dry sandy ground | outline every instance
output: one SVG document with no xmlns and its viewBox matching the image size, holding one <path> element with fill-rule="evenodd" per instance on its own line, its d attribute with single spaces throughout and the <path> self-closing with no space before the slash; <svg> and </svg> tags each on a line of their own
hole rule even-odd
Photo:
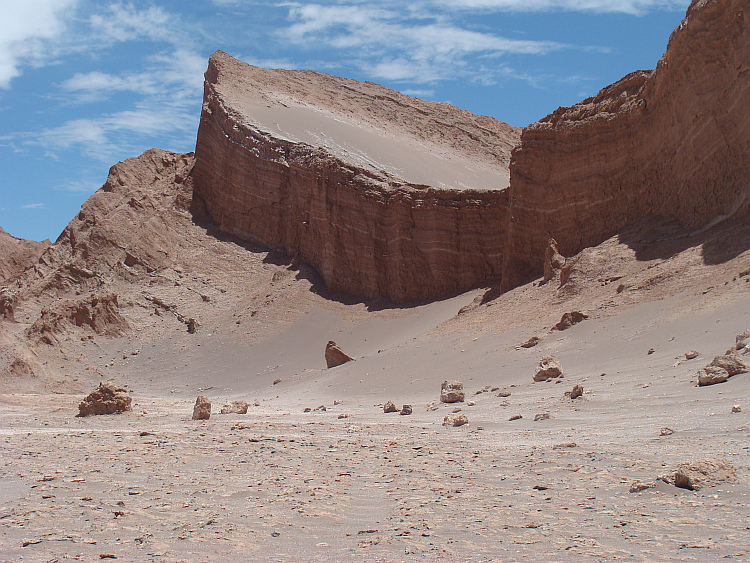
<svg viewBox="0 0 750 563">
<path fill-rule="evenodd" d="M 344 323 L 330 311 L 312 309 L 270 343 L 233 349 L 205 334 L 178 366 L 176 347 L 155 343 L 119 365 L 120 378 L 134 390 L 135 406 L 131 414 L 76 419 L 78 395 L 4 395 L 0 406 L 2 445 L 0 508 L 0 561 L 98 561 L 103 554 L 129 561 L 380 561 L 423 560 L 472 561 L 709 561 L 750 559 L 750 511 L 748 478 L 750 462 L 750 374 L 707 389 L 694 387 L 695 371 L 731 345 L 737 333 L 750 326 L 750 295 L 738 289 L 718 300 L 724 305 L 700 314 L 682 314 L 685 296 L 640 305 L 611 316 L 591 319 L 564 332 L 552 332 L 534 349 L 517 348 L 527 335 L 523 329 L 486 333 L 456 330 L 428 331 L 476 294 L 404 312 L 399 319 Z M 664 484 L 642 493 L 628 493 L 634 480 L 652 481 L 686 461 L 721 456 L 736 465 L 743 483 L 690 492 Z M 438 398 L 440 381 L 453 377 L 463 380 L 474 406 L 458 405 L 471 421 L 462 428 L 443 428 L 442 418 L 456 406 L 427 409 Z M 214 412 L 228 398 L 260 402 L 245 415 L 217 415 L 205 422 L 190 421 L 193 400 L 200 389 L 214 401 Z M 310 345 L 334 334 L 358 360 L 332 370 L 323 369 L 322 348 Z M 561 383 L 532 383 L 533 366 L 545 352 L 560 357 L 567 374 Z M 414 415 L 383 414 L 382 402 L 412 403 Z M 112 341 L 102 360 L 119 358 L 133 341 Z M 584 397 L 573 402 L 562 395 L 576 383 L 585 386 Z M 498 391 L 473 395 L 488 386 L 512 392 L 509 397 L 497 397 Z M 694 361 L 679 360 L 691 348 L 702 352 Z M 175 366 L 174 376 L 158 377 L 166 363 Z M 553 418 L 535 422 L 534 415 L 548 411 Z M 301 412 L 324 403 L 326 412 Z M 674 428 L 674 435 L 660 436 L 662 427 Z M 744 412 L 731 413 L 737 403 Z"/>
</svg>

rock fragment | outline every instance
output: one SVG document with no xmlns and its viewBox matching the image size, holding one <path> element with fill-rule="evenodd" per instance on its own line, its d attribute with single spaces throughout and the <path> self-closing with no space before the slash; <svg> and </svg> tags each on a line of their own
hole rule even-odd
<svg viewBox="0 0 750 563">
<path fill-rule="evenodd" d="M 542 412 L 544 413 L 539 413 L 535 415 L 534 420 L 536 422 L 551 419 L 552 415 L 548 412 Z"/>
<path fill-rule="evenodd" d="M 589 316 L 579 311 L 571 311 L 563 314 L 561 320 L 556 324 L 554 328 L 559 331 L 563 331 L 579 323 L 588 318 Z"/>
<path fill-rule="evenodd" d="M 702 488 L 714 486 L 725 482 L 732 483 L 737 483 L 738 481 L 735 468 L 726 459 L 704 459 L 691 463 L 682 464 L 674 475 L 674 485 L 678 487 L 693 490 L 698 490 Z"/>
<path fill-rule="evenodd" d="M 402 415 L 407 416 L 405 415 L 410 415 L 413 413 L 413 409 L 411 405 L 407 404 L 404 404 L 399 414 Z"/>
<path fill-rule="evenodd" d="M 575 385 L 572 390 L 565 392 L 564 395 L 565 396 L 571 399 L 576 399 L 582 396 L 584 391 L 584 388 L 580 385 Z"/>
<path fill-rule="evenodd" d="M 660 436 L 666 436 L 674 434 L 675 431 L 672 429 L 668 427 L 663 427 L 660 432 Z"/>
<path fill-rule="evenodd" d="M 698 351 L 692 350 L 686 353 L 685 354 L 685 358 L 686 360 L 690 360 L 694 359 L 700 355 Z"/>
<path fill-rule="evenodd" d="M 325 351 L 325 357 L 328 369 L 330 369 L 354 360 L 354 359 L 342 351 L 340 347 L 333 341 L 328 341 Z"/>
<path fill-rule="evenodd" d="M 647 483 L 640 481 L 635 481 L 631 486 L 629 490 L 630 493 L 635 493 L 650 489 L 656 487 L 656 483 Z"/>
<path fill-rule="evenodd" d="M 729 377 L 728 371 L 722 367 L 714 366 L 707 366 L 707 367 L 700 369 L 697 374 L 698 380 L 698 386 L 707 386 L 725 382 Z"/>
<path fill-rule="evenodd" d="M 565 264 L 565 257 L 559 253 L 558 244 L 555 239 L 550 238 L 545 252 L 544 265 L 544 277 L 543 279 L 545 283 L 553 279 L 557 273 Z"/>
<path fill-rule="evenodd" d="M 455 413 L 451 413 L 444 418 L 443 425 L 450 427 L 458 427 L 464 425 L 468 423 L 468 419 L 465 414 Z"/>
<path fill-rule="evenodd" d="M 519 414 L 520 415 L 515 415 L 509 418 L 509 421 L 513 421 L 520 420 L 524 417 L 523 416 Z"/>
<path fill-rule="evenodd" d="M 535 346 L 540 342 L 540 338 L 536 336 L 532 336 L 532 337 L 527 340 L 527 341 L 520 345 L 522 349 L 523 348 L 531 348 Z"/>
<path fill-rule="evenodd" d="M 209 399 L 205 396 L 199 395 L 196 400 L 194 407 L 192 418 L 194 420 L 206 420 L 210 419 L 211 413 L 211 403 Z"/>
<path fill-rule="evenodd" d="M 440 399 L 442 403 L 451 403 L 462 402 L 466 399 L 462 382 L 455 380 L 451 380 L 449 381 L 444 381 L 441 387 Z"/>
<path fill-rule="evenodd" d="M 389 400 L 384 404 L 383 409 L 384 413 L 389 413 L 398 412 L 398 409 L 393 402 Z"/>
<path fill-rule="evenodd" d="M 248 402 L 241 400 L 237 400 L 229 402 L 223 405 L 220 411 L 220 414 L 247 414 L 248 406 Z"/>
<path fill-rule="evenodd" d="M 93 415 L 116 414 L 132 410 L 132 399 L 126 389 L 118 386 L 108 380 L 100 383 L 98 388 L 88 395 L 79 405 L 79 414 L 76 416 L 83 417 Z"/>
<path fill-rule="evenodd" d="M 731 412 L 734 413 L 740 413 L 742 410 L 740 405 L 734 405 Z"/>
<path fill-rule="evenodd" d="M 563 377 L 563 369 L 558 359 L 552 355 L 543 356 L 538 365 L 537 370 L 533 378 L 535 382 L 545 381 L 559 377 Z"/>
</svg>

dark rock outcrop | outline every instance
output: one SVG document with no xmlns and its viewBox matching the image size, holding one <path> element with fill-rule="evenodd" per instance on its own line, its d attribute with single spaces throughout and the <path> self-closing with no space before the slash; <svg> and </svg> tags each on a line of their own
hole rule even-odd
<svg viewBox="0 0 750 563">
<path fill-rule="evenodd" d="M 94 415 L 116 414 L 132 410 L 132 401 L 131 397 L 126 389 L 118 386 L 111 382 L 106 381 L 100 383 L 99 387 L 87 396 L 79 405 L 79 417 L 84 417 Z"/>
<path fill-rule="evenodd" d="M 333 341 L 328 341 L 325 351 L 325 357 L 328 369 L 339 366 L 354 360 L 354 359 L 342 351 L 340 347 Z"/>
</svg>

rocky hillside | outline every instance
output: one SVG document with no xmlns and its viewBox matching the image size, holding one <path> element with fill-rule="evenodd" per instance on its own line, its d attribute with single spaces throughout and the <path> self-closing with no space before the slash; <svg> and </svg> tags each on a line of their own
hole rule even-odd
<svg viewBox="0 0 750 563">
<path fill-rule="evenodd" d="M 541 272 L 544 253 L 549 237 L 556 239 L 563 254 L 570 255 L 601 242 L 647 214 L 673 218 L 688 230 L 695 230 L 748 209 L 750 187 L 750 5 L 744 0 L 693 0 L 682 23 L 672 34 L 665 54 L 654 71 L 637 71 L 573 107 L 562 108 L 524 130 L 519 148 L 515 150 L 511 166 L 510 221 L 507 246 L 509 283 L 521 271 Z"/>
<path fill-rule="evenodd" d="M 39 257 L 50 244 L 49 241 L 38 242 L 19 239 L 10 235 L 0 227 L 0 255 L 2 258 L 0 261 L 0 285 L 14 277 L 35 264 Z"/>
</svg>

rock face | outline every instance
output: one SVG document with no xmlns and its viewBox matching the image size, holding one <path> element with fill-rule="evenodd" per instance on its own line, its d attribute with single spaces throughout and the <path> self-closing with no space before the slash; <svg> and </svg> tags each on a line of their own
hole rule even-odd
<svg viewBox="0 0 750 563">
<path fill-rule="evenodd" d="M 132 400 L 127 390 L 118 386 L 111 382 L 106 381 L 100 383 L 99 387 L 87 396 L 79 405 L 79 417 L 84 417 L 93 415 L 116 414 L 132 410 Z"/>
<path fill-rule="evenodd" d="M 546 381 L 554 378 L 563 377 L 563 370 L 560 362 L 555 356 L 549 355 L 544 355 L 537 366 L 537 370 L 533 378 L 534 382 Z"/>
<path fill-rule="evenodd" d="M 211 413 L 211 401 L 206 397 L 201 395 L 197 397 L 193 412 L 192 419 L 195 420 L 206 420 L 210 419 Z"/>
<path fill-rule="evenodd" d="M 699 229 L 716 219 L 750 208 L 750 150 L 750 92 L 747 75 L 750 52 L 750 5 L 744 0 L 693 0 L 685 19 L 672 35 L 666 52 L 655 71 L 637 71 L 575 106 L 559 109 L 524 130 L 519 147 L 514 151 L 511 165 L 510 212 L 507 247 L 506 287 L 512 286 L 512 279 L 525 271 L 541 273 L 548 240 L 554 237 L 563 256 L 573 256 L 585 247 L 599 244 L 639 218 L 652 214 L 674 219 L 687 229 Z"/>
<path fill-rule="evenodd" d="M 462 382 L 458 381 L 444 381 L 441 387 L 440 399 L 442 403 L 452 403 L 463 402 L 465 399 L 465 394 Z"/>
<path fill-rule="evenodd" d="M 696 462 L 681 465 L 674 476 L 674 485 L 678 487 L 693 490 L 698 490 L 702 488 L 714 486 L 725 482 L 734 483 L 738 482 L 735 469 L 727 460 L 721 459 L 704 459 Z"/>
<path fill-rule="evenodd" d="M 38 242 L 21 239 L 12 236 L 0 228 L 0 267 L 0 286 L 26 269 L 34 265 L 42 254 L 50 245 L 50 241 Z"/>
<path fill-rule="evenodd" d="M 325 355 L 326 362 L 329 369 L 354 360 L 354 359 L 343 352 L 334 341 L 329 341 L 326 346 Z"/>
<path fill-rule="evenodd" d="M 365 298 L 384 297 L 397 303 L 444 296 L 500 276 L 504 259 L 505 226 L 508 221 L 508 168 L 511 149 L 519 138 L 520 130 L 491 118 L 474 115 L 451 106 L 411 98 L 375 84 L 352 81 L 310 71 L 266 70 L 246 65 L 219 51 L 211 56 L 206 76 L 203 109 L 197 138 L 193 212 L 214 222 L 220 229 L 245 240 L 257 241 L 301 258 L 316 268 L 329 288 Z"/>
</svg>

